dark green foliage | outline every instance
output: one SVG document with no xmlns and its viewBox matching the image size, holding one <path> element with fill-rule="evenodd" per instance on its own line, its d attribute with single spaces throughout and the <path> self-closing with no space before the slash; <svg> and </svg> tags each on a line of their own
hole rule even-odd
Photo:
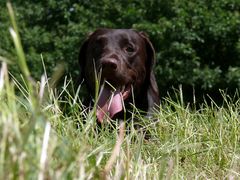
<svg viewBox="0 0 240 180">
<path fill-rule="evenodd" d="M 64 62 L 67 64 L 67 72 L 71 74 L 75 79 L 78 75 L 78 51 L 87 34 L 99 27 L 120 28 L 133 28 L 144 31 L 148 34 L 155 47 L 157 60 L 156 73 L 161 95 L 163 96 L 172 86 L 177 87 L 181 83 L 185 92 L 191 92 L 194 86 L 197 95 L 200 96 L 205 93 L 216 95 L 219 88 L 223 89 L 227 88 L 230 93 L 235 91 L 236 88 L 240 88 L 240 0 L 214 0 L 210 1 L 204 0 L 200 1 L 186 0 L 179 1 L 167 0 L 146 0 L 140 1 L 132 0 L 112 1 L 108 0 L 98 1 L 72 0 L 52 0 L 48 1 L 24 0 L 26 1 L 15 0 L 14 5 L 18 22 L 19 28 L 30 69 L 34 77 L 39 78 L 43 71 L 40 54 L 42 54 L 47 68 L 47 72 L 51 73 L 57 63 Z M 5 7 L 5 3 L 2 2 L 0 8 L 0 54 L 14 59 L 14 53 L 10 36 L 8 32 L 9 22 L 9 18 Z M 16 75 L 18 71 L 13 64 L 12 70 Z M 191 98 L 192 93 L 184 95 Z"/>
</svg>

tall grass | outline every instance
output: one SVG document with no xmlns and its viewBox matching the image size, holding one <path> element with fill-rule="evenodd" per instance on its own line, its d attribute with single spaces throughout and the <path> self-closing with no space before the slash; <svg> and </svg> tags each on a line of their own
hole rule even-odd
<svg viewBox="0 0 240 180">
<path fill-rule="evenodd" d="M 179 101 L 174 101 L 170 98 L 164 99 L 154 114 L 155 122 L 139 115 L 137 110 L 134 111 L 133 117 L 140 119 L 142 124 L 147 130 L 151 137 L 146 140 L 140 130 L 134 130 L 132 123 L 128 124 L 130 130 L 122 139 L 122 145 L 117 148 L 117 158 L 108 166 L 117 140 L 119 129 L 108 125 L 100 129 L 96 127 L 96 118 L 93 112 L 89 112 L 81 103 L 78 93 L 70 93 L 73 82 L 66 78 L 62 88 L 55 90 L 55 83 L 59 78 L 62 70 L 56 72 L 51 79 L 44 71 L 41 81 L 37 82 L 31 78 L 31 73 L 28 68 L 11 6 L 8 4 L 12 25 L 11 32 L 18 57 L 18 61 L 23 77 L 22 81 L 15 79 L 8 70 L 6 61 L 1 63 L 0 78 L 0 179 L 131 179 L 226 179 L 240 178 L 240 102 L 239 98 L 233 102 L 231 98 L 223 94 L 225 99 L 224 106 L 220 107 L 213 102 L 209 105 L 204 104 L 198 109 L 183 104 L 184 92 L 180 91 L 177 95 Z"/>
</svg>

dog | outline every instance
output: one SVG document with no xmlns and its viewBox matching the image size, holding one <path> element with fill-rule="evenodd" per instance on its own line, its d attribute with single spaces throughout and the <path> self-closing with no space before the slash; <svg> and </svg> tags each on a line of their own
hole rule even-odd
<svg viewBox="0 0 240 180">
<path fill-rule="evenodd" d="M 90 98 L 84 103 L 89 105 L 96 93 L 96 82 L 98 75 L 100 76 L 99 81 L 100 85 L 99 96 L 96 102 L 97 106 L 97 111 L 96 113 L 98 122 L 102 123 L 107 116 L 113 119 L 119 118 L 123 118 L 124 109 L 131 110 L 132 106 L 133 105 L 147 115 L 151 114 L 153 108 L 159 104 L 159 93 L 153 69 L 155 62 L 155 51 L 152 44 L 146 34 L 132 29 L 113 29 L 101 28 L 90 34 L 81 47 L 79 55 L 80 75 L 80 81 L 85 84 Z"/>
</svg>

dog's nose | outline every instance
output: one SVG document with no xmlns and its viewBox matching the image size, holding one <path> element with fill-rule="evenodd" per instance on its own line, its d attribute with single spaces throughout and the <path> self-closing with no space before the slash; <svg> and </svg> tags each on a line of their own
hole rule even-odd
<svg viewBox="0 0 240 180">
<path fill-rule="evenodd" d="M 101 65 L 102 63 L 102 69 L 105 70 L 107 69 L 112 70 L 116 70 L 117 68 L 117 61 L 113 58 L 104 58 L 106 59 L 102 59 Z"/>
</svg>

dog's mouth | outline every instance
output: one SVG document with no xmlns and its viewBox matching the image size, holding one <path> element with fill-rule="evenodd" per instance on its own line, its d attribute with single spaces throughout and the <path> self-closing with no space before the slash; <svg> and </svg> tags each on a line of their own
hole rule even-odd
<svg viewBox="0 0 240 180">
<path fill-rule="evenodd" d="M 124 85 L 120 87 L 116 88 L 116 89 L 105 83 L 101 86 L 101 88 L 98 101 L 97 104 L 97 118 L 100 123 L 102 123 L 104 119 L 105 116 L 107 116 L 111 118 L 115 116 L 117 113 L 122 111 L 124 106 L 124 100 L 128 98 L 130 96 L 131 92 L 131 84 Z"/>
</svg>

